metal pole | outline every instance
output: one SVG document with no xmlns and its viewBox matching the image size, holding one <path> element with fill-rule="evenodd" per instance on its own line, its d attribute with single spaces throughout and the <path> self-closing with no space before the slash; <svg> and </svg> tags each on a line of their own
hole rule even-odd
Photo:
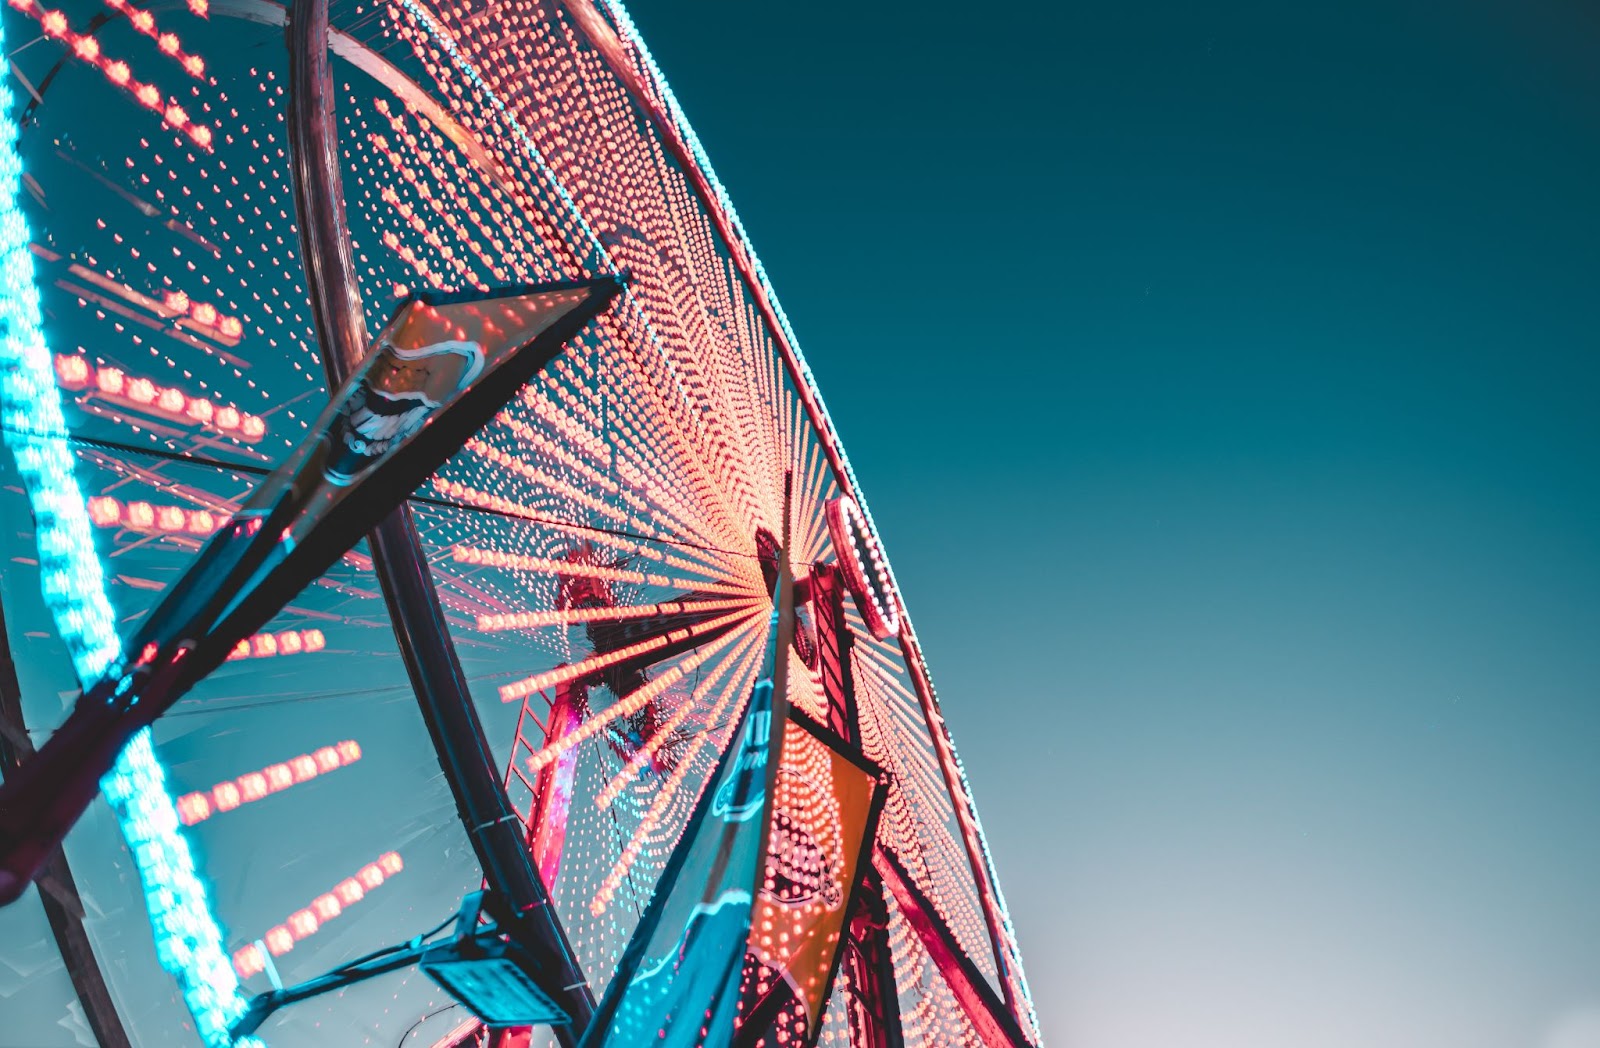
<svg viewBox="0 0 1600 1048">
<path fill-rule="evenodd" d="M 57 846 L 37 880 L 40 901 L 89 1026 L 101 1048 L 132 1048 L 82 922 L 85 914 L 71 870 L 63 850 Z M 27 734 L 20 701 L 20 687 L 6 629 L 4 614 L 0 609 L 0 779 L 9 770 L 18 768 L 35 750 Z"/>
<path fill-rule="evenodd" d="M 552 984 L 546 988 L 572 1019 L 570 1025 L 553 1028 L 562 1046 L 575 1048 L 594 1012 L 594 1000 L 543 884 L 534 871 L 518 823 L 502 785 L 457 655 L 409 509 L 403 506 L 379 524 L 370 537 L 375 568 L 401 652 L 423 716 L 488 885 L 504 897 L 522 926 L 517 937 L 545 963 Z M 368 340 L 345 216 L 328 43 L 328 0 L 292 0 L 288 28 L 290 71 L 289 128 L 295 203 L 315 325 L 330 386 L 337 386 L 366 354 Z"/>
</svg>

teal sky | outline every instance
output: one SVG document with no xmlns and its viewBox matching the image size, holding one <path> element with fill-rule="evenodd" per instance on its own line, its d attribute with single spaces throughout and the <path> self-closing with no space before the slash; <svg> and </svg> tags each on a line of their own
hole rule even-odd
<svg viewBox="0 0 1600 1048">
<path fill-rule="evenodd" d="M 640 0 L 631 8 L 736 202 L 791 314 L 884 532 L 975 788 L 1051 1044 L 1082 1048 L 1595 1048 L 1600 1039 L 1600 327 L 1600 13 L 1578 0 L 1313 5 L 1176 3 L 831 6 Z"/>
</svg>

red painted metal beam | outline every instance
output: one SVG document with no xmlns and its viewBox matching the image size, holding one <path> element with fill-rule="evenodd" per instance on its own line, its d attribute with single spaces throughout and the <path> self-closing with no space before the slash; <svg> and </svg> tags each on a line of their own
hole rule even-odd
<svg viewBox="0 0 1600 1048">
<path fill-rule="evenodd" d="M 974 804 L 957 760 L 947 727 L 922 660 L 921 651 L 908 620 L 903 615 L 900 638 L 902 649 L 937 756 L 939 765 L 963 838 L 995 957 L 1007 1009 L 1020 1021 L 1024 1021 L 1024 1007 L 1015 995 L 1011 977 L 1015 945 L 1007 931 L 991 862 L 976 817 Z"/>
<path fill-rule="evenodd" d="M 849 999 L 845 1002 L 852 1046 L 863 1048 L 904 1048 L 897 987 L 888 937 L 888 917 L 883 879 L 873 866 L 864 868 L 854 911 L 846 928 L 843 963 L 849 974 Z"/>
<path fill-rule="evenodd" d="M 529 844 L 532 856 L 547 891 L 552 891 L 560 872 L 578 751 L 570 750 L 552 764 L 541 769 L 538 775 L 536 796 L 530 810 Z M 577 681 L 557 686 L 555 703 L 550 713 L 544 744 L 547 747 L 578 728 L 587 709 L 587 688 Z"/>
<path fill-rule="evenodd" d="M 874 851 L 873 864 L 902 915 L 920 940 L 951 990 L 963 1012 L 988 1048 L 1016 1048 L 1030 1044 L 1014 1016 L 958 944 L 931 903 L 916 885 L 894 854 L 881 844 Z"/>
<path fill-rule="evenodd" d="M 831 565 L 818 564 L 810 577 L 813 615 L 815 625 L 820 675 L 828 702 L 828 725 L 840 736 L 857 745 L 860 739 L 851 657 L 853 638 L 844 618 L 843 596 L 844 586 L 838 570 Z"/>
</svg>

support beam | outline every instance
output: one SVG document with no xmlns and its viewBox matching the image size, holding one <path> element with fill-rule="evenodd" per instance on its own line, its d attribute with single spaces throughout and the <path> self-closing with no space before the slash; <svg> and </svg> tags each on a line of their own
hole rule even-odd
<svg viewBox="0 0 1600 1048">
<path fill-rule="evenodd" d="M 854 913 L 847 926 L 844 947 L 844 967 L 849 974 L 850 996 L 846 1003 L 851 1045 L 863 1048 L 905 1048 L 899 1012 L 898 991 L 888 937 L 888 915 L 883 878 L 872 865 L 863 870 Z"/>
<path fill-rule="evenodd" d="M 1007 926 L 990 857 L 976 816 L 975 807 L 925 667 L 921 651 L 908 620 L 903 616 L 899 640 L 938 760 L 939 767 L 959 826 L 994 954 L 1006 1005 L 1011 1014 L 1023 1020 L 1032 1003 L 1019 998 L 1012 983 L 1025 987 L 1020 975 L 1020 967 L 1013 960 L 1015 944 Z"/>
<path fill-rule="evenodd" d="M 101 1048 L 132 1048 L 83 924 L 84 910 L 64 851 L 57 846 L 37 880 L 40 901 L 70 979 L 91 1030 Z M 26 728 L 20 702 L 20 688 L 4 618 L 0 610 L 0 779 L 35 752 Z"/>
<path fill-rule="evenodd" d="M 811 602 L 816 631 L 820 675 L 828 702 L 828 724 L 841 738 L 860 746 L 860 735 L 852 663 L 853 636 L 845 618 L 843 601 L 845 588 L 839 570 L 832 565 L 820 564 L 814 567 L 810 579 Z"/>
<path fill-rule="evenodd" d="M 548 888 L 553 887 L 560 873 L 578 753 L 570 750 L 554 762 L 538 771 L 537 791 L 529 813 L 528 842 L 533 859 L 537 864 L 542 883 Z M 587 686 L 581 682 L 566 682 L 556 686 L 556 700 L 550 711 L 543 746 L 549 746 L 578 728 L 587 710 Z"/>
<path fill-rule="evenodd" d="M 545 889 L 534 870 L 520 828 L 502 785 L 457 655 L 409 509 L 404 506 L 380 523 L 370 537 L 374 563 L 399 646 L 424 719 L 489 887 L 505 899 L 522 924 L 517 937 L 538 955 L 547 972 L 552 994 L 572 1021 L 553 1030 L 565 1048 L 575 1047 L 593 1015 L 594 999 Z M 290 66 L 288 120 L 294 200 L 313 316 L 330 387 L 336 387 L 366 355 L 368 340 L 345 214 L 329 47 L 328 0 L 292 0 L 287 36 Z"/>
<path fill-rule="evenodd" d="M 881 844 L 874 851 L 873 865 L 906 921 L 929 954 L 967 1018 L 988 1048 L 1017 1048 L 1031 1043 L 1009 1010 L 958 944 L 933 905 L 915 884 L 896 856 Z"/>
</svg>

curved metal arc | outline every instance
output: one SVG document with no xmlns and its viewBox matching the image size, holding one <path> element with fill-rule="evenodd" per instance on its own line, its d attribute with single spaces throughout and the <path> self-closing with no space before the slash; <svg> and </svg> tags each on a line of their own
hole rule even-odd
<svg viewBox="0 0 1600 1048">
<path fill-rule="evenodd" d="M 571 1018 L 571 1024 L 554 1028 L 557 1038 L 569 1048 L 581 1037 L 593 1013 L 595 1001 L 556 916 L 547 892 L 532 867 L 466 682 L 409 509 L 403 506 L 380 523 L 371 536 L 373 559 L 395 634 L 422 713 L 486 880 L 523 920 L 527 944 L 538 949 L 550 967 L 555 998 Z M 327 0 L 294 0 L 289 12 L 290 95 L 288 107 L 293 195 L 314 320 L 330 385 L 337 387 L 368 351 L 364 315 L 346 220 L 332 85 Z"/>
<path fill-rule="evenodd" d="M 511 188 L 503 168 L 478 137 L 460 123 L 424 89 L 402 71 L 358 39 L 330 25 L 327 36 L 329 50 L 381 84 L 434 125 L 442 134 L 458 147 L 471 163 L 486 177 L 508 192 Z M 287 26 L 290 11 L 273 0 L 210 0 L 209 13 L 214 16 L 232 17 L 272 27 Z"/>
</svg>

